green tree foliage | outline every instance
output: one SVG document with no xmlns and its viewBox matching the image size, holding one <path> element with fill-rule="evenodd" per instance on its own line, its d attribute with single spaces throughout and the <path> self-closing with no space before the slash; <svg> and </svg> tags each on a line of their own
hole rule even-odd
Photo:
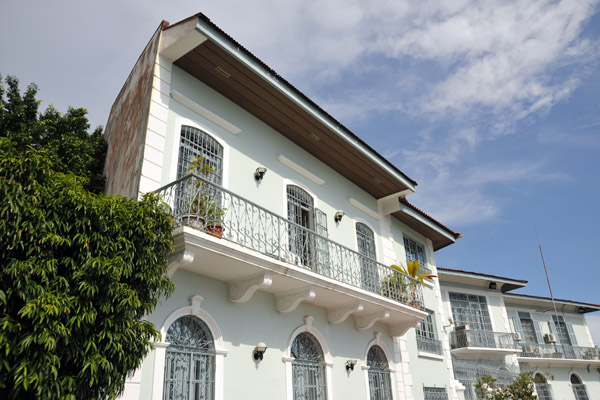
<svg viewBox="0 0 600 400">
<path fill-rule="evenodd" d="M 103 191 L 105 180 L 103 174 L 104 161 L 106 154 L 107 146 L 102 134 L 102 129 L 100 126 L 89 135 L 88 131 L 90 127 L 86 116 L 87 110 L 83 108 L 71 108 L 63 115 L 50 105 L 42 114 L 38 112 L 40 101 L 36 99 L 38 87 L 34 84 L 29 85 L 23 95 L 20 93 L 18 80 L 12 76 L 6 76 L 6 89 L 2 84 L 2 78 L 0 75 L 0 137 L 10 137 L 23 151 L 28 146 L 38 149 L 44 149 L 51 161 L 52 169 L 61 172 L 71 172 L 80 176 L 86 176 L 89 180 L 85 188 L 98 194 Z"/>
<path fill-rule="evenodd" d="M 478 399 L 491 400 L 537 400 L 538 396 L 534 394 L 535 392 L 535 382 L 533 376 L 533 372 L 523 372 L 514 379 L 512 383 L 506 386 L 499 384 L 497 380 L 489 375 L 478 378 L 477 383 L 474 385 L 478 394 Z"/>
<path fill-rule="evenodd" d="M 64 118 L 50 110 L 35 123 L 31 123 L 37 104 L 32 87 L 22 97 L 17 95 L 16 83 L 9 78 L 8 101 L 0 107 L 3 134 L 0 138 L 0 399 L 102 399 L 116 397 L 123 389 L 126 375 L 139 366 L 159 336 L 153 325 L 141 319 L 153 310 L 159 298 L 172 293 L 173 285 L 166 275 L 167 257 L 172 248 L 171 221 L 156 195 L 147 195 L 139 202 L 121 197 L 90 193 L 88 179 L 59 171 L 71 161 L 63 159 L 57 146 L 60 137 L 69 139 L 69 134 L 62 135 L 57 131 L 64 128 L 69 132 L 82 132 L 87 123 L 83 111 L 71 110 Z M 74 142 L 65 146 L 72 150 L 80 145 L 73 134 Z M 71 165 L 91 165 L 88 161 L 74 161 Z M 47 122 L 53 129 L 41 129 Z"/>
</svg>

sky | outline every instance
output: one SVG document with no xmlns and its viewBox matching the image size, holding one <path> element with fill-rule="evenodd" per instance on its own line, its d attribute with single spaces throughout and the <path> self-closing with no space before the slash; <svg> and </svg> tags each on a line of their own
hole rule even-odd
<svg viewBox="0 0 600 400">
<path fill-rule="evenodd" d="M 105 125 L 113 102 L 146 43 L 163 19 L 174 23 L 198 12 L 202 13 L 420 184 L 408 200 L 465 237 L 436 253 L 436 265 L 528 280 L 528 287 L 517 292 L 549 297 L 540 252 L 541 244 L 555 297 L 599 304 L 600 263 L 596 257 L 600 239 L 600 0 L 464 0 L 374 1 L 232 0 L 208 1 L 104 0 L 1 0 L 0 5 L 0 75 L 17 75 L 23 88 L 32 81 L 38 85 L 43 108 L 51 104 L 64 113 L 69 106 L 88 108 L 91 126 Z M 596 342 L 600 345 L 600 311 L 586 316 Z"/>
</svg>

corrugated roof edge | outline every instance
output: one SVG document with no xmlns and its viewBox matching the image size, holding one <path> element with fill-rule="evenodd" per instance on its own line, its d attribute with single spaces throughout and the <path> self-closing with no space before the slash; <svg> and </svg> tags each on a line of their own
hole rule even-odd
<svg viewBox="0 0 600 400">
<path fill-rule="evenodd" d="M 579 306 L 588 307 L 592 308 L 596 310 L 600 310 L 600 304 L 596 304 L 577 301 L 565 299 L 554 298 L 555 303 L 556 302 L 568 304 L 575 306 Z M 538 296 L 525 294 L 511 293 L 509 294 L 505 294 L 505 296 L 512 297 L 519 297 L 535 299 L 552 302 L 552 298 L 543 296 Z"/>
<path fill-rule="evenodd" d="M 282 83 L 287 86 L 298 95 L 314 107 L 328 119 L 337 125 L 353 138 L 361 145 L 378 157 L 379 159 L 401 175 L 413 185 L 418 187 L 418 183 L 409 177 L 370 146 L 340 122 L 328 113 L 285 79 L 261 60 L 234 39 L 211 21 L 207 16 L 202 13 L 199 13 L 167 27 L 163 24 L 163 29 L 167 29 L 171 27 L 179 24 L 192 18 L 200 18 L 237 47 L 248 56 L 252 58 L 255 62 L 274 76 Z"/>
<path fill-rule="evenodd" d="M 516 279 L 505 277 L 488 274 L 470 271 L 454 269 L 440 267 L 436 267 L 438 271 L 442 271 L 453 272 L 472 275 L 490 278 L 500 279 L 505 281 L 509 281 L 522 284 L 523 287 L 529 282 L 526 280 Z"/>
<path fill-rule="evenodd" d="M 441 228 L 449 233 L 454 236 L 455 240 L 463 236 L 459 233 L 452 230 L 441 223 L 426 213 L 415 206 L 409 202 L 405 198 L 401 198 L 400 202 L 405 205 L 417 212 Z"/>
</svg>

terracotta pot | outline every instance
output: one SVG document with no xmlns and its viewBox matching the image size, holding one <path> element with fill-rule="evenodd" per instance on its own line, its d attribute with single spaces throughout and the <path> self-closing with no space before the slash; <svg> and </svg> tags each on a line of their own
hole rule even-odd
<svg viewBox="0 0 600 400">
<path fill-rule="evenodd" d="M 205 227 L 205 231 L 209 234 L 216 237 L 221 238 L 222 238 L 223 233 L 223 229 L 222 225 L 218 224 L 210 224 Z"/>
</svg>

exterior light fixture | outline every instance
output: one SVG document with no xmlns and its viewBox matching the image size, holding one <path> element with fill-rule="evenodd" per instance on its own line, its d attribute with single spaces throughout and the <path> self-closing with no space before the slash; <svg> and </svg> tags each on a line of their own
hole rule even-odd
<svg viewBox="0 0 600 400">
<path fill-rule="evenodd" d="M 255 361 L 263 360 L 263 355 L 266 351 L 267 349 L 267 345 L 263 342 L 259 342 L 256 346 L 253 353 L 253 357 Z"/>
<path fill-rule="evenodd" d="M 254 177 L 257 182 L 263 181 L 262 180 L 267 170 L 265 167 L 259 167 L 255 170 Z"/>
<path fill-rule="evenodd" d="M 357 360 L 348 360 L 345 365 L 347 371 L 353 371 L 355 366 L 357 362 Z"/>
<path fill-rule="evenodd" d="M 489 285 L 489 289 L 491 290 L 495 290 L 497 289 L 497 285 L 496 282 L 490 282 Z"/>
<path fill-rule="evenodd" d="M 343 211 L 339 210 L 335 213 L 334 218 L 335 222 L 338 223 L 342 220 L 342 217 L 346 214 Z"/>
<path fill-rule="evenodd" d="M 580 307 L 577 308 L 577 312 L 581 314 L 584 314 L 585 312 L 585 308 L 580 306 Z"/>
</svg>

